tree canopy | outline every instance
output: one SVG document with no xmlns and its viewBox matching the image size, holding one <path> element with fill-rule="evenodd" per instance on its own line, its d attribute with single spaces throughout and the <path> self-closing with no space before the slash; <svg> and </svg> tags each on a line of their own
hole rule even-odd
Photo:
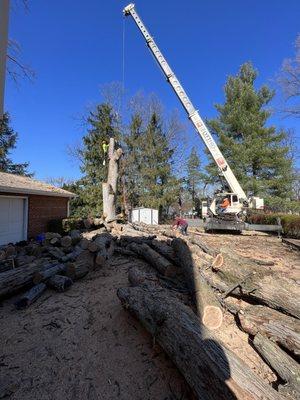
<svg viewBox="0 0 300 400">
<path fill-rule="evenodd" d="M 257 72 L 251 63 L 246 63 L 241 66 L 237 75 L 229 77 L 225 85 L 225 101 L 223 105 L 217 103 L 216 108 L 218 112 L 217 118 L 209 120 L 208 124 L 212 132 L 216 135 L 221 150 L 245 191 L 250 195 L 258 195 L 264 197 L 274 197 L 285 198 L 290 196 L 292 181 L 292 160 L 289 154 L 290 148 L 287 142 L 287 132 L 267 124 L 271 113 L 266 107 L 274 97 L 274 92 L 265 85 L 258 89 L 255 88 L 255 81 L 257 77 Z M 215 163 L 211 162 L 207 168 L 209 173 L 217 177 L 218 173 Z"/>
<path fill-rule="evenodd" d="M 10 157 L 11 151 L 16 148 L 17 138 L 18 140 L 18 135 L 10 126 L 10 118 L 8 113 L 5 113 L 0 121 L 0 171 L 9 173 L 22 175 L 27 176 L 33 176 L 28 171 L 29 163 L 25 162 L 26 163 L 14 163 Z"/>
</svg>

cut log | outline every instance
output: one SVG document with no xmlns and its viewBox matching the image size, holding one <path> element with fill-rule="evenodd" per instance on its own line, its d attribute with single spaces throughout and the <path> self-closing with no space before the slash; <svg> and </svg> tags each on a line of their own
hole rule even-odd
<svg viewBox="0 0 300 400">
<path fill-rule="evenodd" d="M 249 334 L 254 336 L 260 333 L 267 337 L 274 342 L 275 342 L 289 351 L 299 358 L 300 356 L 300 322 L 299 320 L 276 311 L 264 306 L 253 306 L 251 305 L 238 313 L 239 322 L 243 330 Z"/>
<path fill-rule="evenodd" d="M 72 240 L 71 236 L 65 236 L 61 238 L 61 246 L 64 248 L 70 248 L 72 245 Z"/>
<path fill-rule="evenodd" d="M 146 285 L 147 287 L 154 286 L 159 286 L 159 280 L 155 274 L 153 273 L 147 273 L 143 272 L 138 268 L 134 267 L 129 270 L 128 275 L 128 280 L 131 285 L 131 286 L 135 286 Z"/>
<path fill-rule="evenodd" d="M 34 274 L 33 279 L 33 283 L 36 284 L 45 281 L 51 277 L 57 274 L 62 274 L 66 271 L 66 267 L 65 264 L 58 264 L 56 265 L 51 267 L 43 271 L 39 271 Z"/>
<path fill-rule="evenodd" d="M 47 286 L 57 291 L 58 292 L 63 292 L 67 290 L 73 283 L 72 279 L 66 276 L 58 275 L 53 275 L 47 282 Z"/>
<path fill-rule="evenodd" d="M 187 239 L 190 243 L 195 245 L 199 247 L 202 251 L 212 256 L 212 257 L 216 257 L 219 253 L 217 250 L 203 242 L 199 237 L 193 235 L 189 237 Z"/>
<path fill-rule="evenodd" d="M 153 239 L 150 244 L 150 245 L 154 250 L 160 254 L 165 258 L 175 265 L 180 266 L 180 263 L 178 259 L 175 254 L 174 250 L 166 241 L 162 241 Z"/>
<path fill-rule="evenodd" d="M 156 236 L 157 235 L 143 236 L 132 236 L 124 235 L 120 237 L 120 238 L 117 242 L 118 245 L 123 246 L 125 247 L 131 243 L 140 244 L 146 243 L 146 244 L 150 245 L 152 241 Z"/>
<path fill-rule="evenodd" d="M 64 255 L 61 259 L 62 262 L 65 262 L 74 260 L 84 251 L 80 246 L 76 246 L 74 250 L 70 253 L 66 255 Z"/>
<path fill-rule="evenodd" d="M 278 400 L 283 398 L 257 375 L 233 353 L 224 346 L 221 342 L 217 341 L 210 331 L 205 328 L 191 309 L 172 296 L 168 295 L 165 290 L 147 290 L 141 287 L 119 288 L 117 294 L 124 308 L 130 311 L 143 325 L 149 331 L 179 369 L 199 400 L 231 400 L 235 399 L 252 400 Z"/>
<path fill-rule="evenodd" d="M 33 277 L 36 272 L 40 270 L 46 269 L 56 264 L 58 262 L 50 262 L 47 260 L 42 259 L 23 267 L 4 272 L 0 274 L 0 299 L 16 293 L 21 290 L 25 289 L 33 284 Z"/>
<path fill-rule="evenodd" d="M 76 258 L 75 262 L 79 264 L 80 263 L 85 263 L 90 271 L 93 271 L 95 268 L 95 254 L 88 251 L 88 250 L 84 250 L 86 251 L 81 252 L 79 256 Z"/>
<path fill-rule="evenodd" d="M 43 283 L 38 283 L 40 284 L 36 285 L 15 302 L 15 307 L 18 309 L 25 309 L 38 299 L 46 289 L 48 287 Z"/>
<path fill-rule="evenodd" d="M 299 285 L 293 280 L 268 270 L 265 266 L 260 266 L 252 262 L 244 262 L 244 259 L 233 263 L 229 262 L 226 257 L 223 265 L 216 274 L 208 270 L 202 270 L 201 273 L 210 285 L 223 292 L 229 293 L 234 296 L 248 300 L 254 300 L 261 304 L 265 304 L 272 308 L 293 316 L 300 319 L 300 308 Z"/>
<path fill-rule="evenodd" d="M 262 357 L 269 365 L 287 385 L 283 389 L 283 394 L 288 397 L 295 400 L 300 398 L 300 367 L 298 363 L 288 355 L 277 345 L 262 335 L 258 333 L 253 340 L 253 344 L 255 348 L 259 353 Z"/>
<path fill-rule="evenodd" d="M 88 274 L 90 270 L 88 265 L 86 262 L 82 261 L 77 261 L 75 262 L 71 262 L 67 263 L 66 268 L 66 276 L 70 278 L 74 281 L 82 278 Z"/>
<path fill-rule="evenodd" d="M 130 250 L 122 247 L 116 246 L 114 249 L 115 252 L 119 254 L 131 257 L 137 258 L 141 257 L 138 254 L 133 251 Z"/>
<path fill-rule="evenodd" d="M 129 249 L 137 254 L 143 258 L 153 267 L 161 274 L 167 276 L 175 276 L 179 269 L 176 267 L 149 246 L 145 243 L 140 245 L 132 243 L 128 246 Z"/>
<path fill-rule="evenodd" d="M 86 239 L 87 238 L 82 238 L 79 244 L 79 245 L 83 250 L 87 250 L 90 243 L 90 240 Z"/>
<path fill-rule="evenodd" d="M 198 315 L 204 326 L 213 330 L 221 327 L 223 319 L 223 313 L 219 302 L 210 286 L 205 281 L 201 275 L 198 267 L 194 262 L 188 246 L 181 238 L 173 239 L 172 246 L 181 264 L 184 274 L 186 283 L 197 307 Z"/>
</svg>

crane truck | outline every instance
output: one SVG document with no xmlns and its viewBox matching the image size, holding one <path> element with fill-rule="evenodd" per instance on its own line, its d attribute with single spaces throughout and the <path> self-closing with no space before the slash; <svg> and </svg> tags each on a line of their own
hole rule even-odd
<svg viewBox="0 0 300 400">
<path fill-rule="evenodd" d="M 208 207 L 208 216 L 205 227 L 207 231 L 214 230 L 226 230 L 241 231 L 245 228 L 243 221 L 248 209 L 263 209 L 264 205 L 263 199 L 253 196 L 247 197 L 243 189 L 234 174 L 204 122 L 192 103 L 178 79 L 166 60 L 138 14 L 133 3 L 131 3 L 124 8 L 123 12 L 125 16 L 131 16 L 139 29 L 145 40 L 147 45 L 174 91 L 188 115 L 198 134 L 206 146 L 217 166 L 221 175 L 226 184 L 221 189 L 217 190 Z M 228 200 L 226 209 L 222 208 L 221 205 L 225 198 Z"/>
</svg>

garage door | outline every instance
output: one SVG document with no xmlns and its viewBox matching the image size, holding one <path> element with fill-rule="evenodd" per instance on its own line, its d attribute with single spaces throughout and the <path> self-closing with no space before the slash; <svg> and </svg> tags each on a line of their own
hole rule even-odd
<svg viewBox="0 0 300 400">
<path fill-rule="evenodd" d="M 25 233 L 26 226 L 25 205 L 25 199 L 20 198 L 16 197 L 0 197 L 0 245 L 6 244 L 11 242 L 14 243 L 26 239 L 26 231 Z"/>
</svg>

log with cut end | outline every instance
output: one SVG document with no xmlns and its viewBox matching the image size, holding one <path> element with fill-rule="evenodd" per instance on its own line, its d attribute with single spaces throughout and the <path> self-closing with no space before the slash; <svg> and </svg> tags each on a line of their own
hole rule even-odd
<svg viewBox="0 0 300 400">
<path fill-rule="evenodd" d="M 131 312 L 153 336 L 177 366 L 196 395 L 199 400 L 232 400 L 236 399 L 243 400 L 278 400 L 283 398 L 261 378 L 253 372 L 250 368 L 213 336 L 211 332 L 204 327 L 192 310 L 174 297 L 169 295 L 163 289 L 149 290 L 140 287 L 120 288 L 117 294 L 124 308 Z"/>
<path fill-rule="evenodd" d="M 241 327 L 244 331 L 253 336 L 257 335 L 258 333 L 262 334 L 286 349 L 298 357 L 300 357 L 300 321 L 297 319 L 277 311 L 264 306 L 256 305 L 251 305 L 237 313 Z"/>
<path fill-rule="evenodd" d="M 57 274 L 61 274 L 65 273 L 66 269 L 66 268 L 65 264 L 58 264 L 56 265 L 51 267 L 43 271 L 39 271 L 34 274 L 33 279 L 33 283 L 36 284 L 45 281 L 51 277 Z"/>
<path fill-rule="evenodd" d="M 281 349 L 280 347 L 270 340 L 259 333 L 258 333 L 253 340 L 253 344 L 255 348 L 263 358 L 278 375 L 287 385 L 284 389 L 284 394 L 294 399 L 299 399 L 300 395 L 300 367 L 298 363 Z"/>
<path fill-rule="evenodd" d="M 46 289 L 47 288 L 46 284 L 42 283 L 39 283 L 32 288 L 21 297 L 15 302 L 15 307 L 18 309 L 25 309 L 38 299 Z"/>
<path fill-rule="evenodd" d="M 73 283 L 72 279 L 66 276 L 58 275 L 53 275 L 47 282 L 47 286 L 57 291 L 58 292 L 63 292 L 67 290 Z"/>
<path fill-rule="evenodd" d="M 19 291 L 25 289 L 33 284 L 33 277 L 36 272 L 40 270 L 46 269 L 58 263 L 53 261 L 52 262 L 46 259 L 41 259 L 27 265 L 23 267 L 7 271 L 0 274 L 0 298 L 3 298 L 18 292 Z"/>
<path fill-rule="evenodd" d="M 128 247 L 129 249 L 137 254 L 143 258 L 153 267 L 161 274 L 167 276 L 175 276 L 178 270 L 179 269 L 172 264 L 165 258 L 158 253 L 145 243 L 140 245 L 132 243 Z"/>
<path fill-rule="evenodd" d="M 184 241 L 179 238 L 173 240 L 172 246 L 181 264 L 184 274 L 186 283 L 193 297 L 196 304 L 199 317 L 205 326 L 210 329 L 217 329 L 222 325 L 223 317 L 222 309 L 211 287 L 206 283 L 193 259 L 188 246 Z"/>
<path fill-rule="evenodd" d="M 260 266 L 253 262 L 246 261 L 241 257 L 239 261 L 231 263 L 226 257 L 224 263 L 217 273 L 207 270 L 201 270 L 201 273 L 212 287 L 236 297 L 243 298 L 247 300 L 255 301 L 261 304 L 265 304 L 272 308 L 293 316 L 300 319 L 300 306 L 299 285 L 293 280 L 285 277 L 272 271 L 267 270 L 265 266 Z"/>
<path fill-rule="evenodd" d="M 77 258 L 76 261 L 67 263 L 66 268 L 66 276 L 70 277 L 73 280 L 77 280 L 82 278 L 87 275 L 90 271 L 94 270 L 95 265 L 94 258 L 95 258 L 94 254 L 88 251 L 88 250 L 84 250 Z"/>
</svg>

